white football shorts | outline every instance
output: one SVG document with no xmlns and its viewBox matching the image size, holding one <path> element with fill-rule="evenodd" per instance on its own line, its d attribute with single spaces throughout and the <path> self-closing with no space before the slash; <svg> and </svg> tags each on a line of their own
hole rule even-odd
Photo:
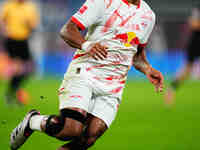
<svg viewBox="0 0 200 150">
<path fill-rule="evenodd" d="M 82 109 L 95 116 L 103 120 L 109 128 L 115 118 L 118 110 L 119 105 L 121 101 L 122 92 L 124 87 L 124 84 L 120 84 L 119 82 L 112 81 L 106 82 L 102 82 L 96 78 L 96 79 L 93 78 L 94 76 L 88 72 L 86 70 L 84 66 L 82 65 L 76 65 L 72 67 L 69 67 L 68 71 L 65 75 L 64 79 L 59 90 L 59 95 L 60 107 L 59 105 L 60 110 L 66 108 L 73 107 Z"/>
</svg>

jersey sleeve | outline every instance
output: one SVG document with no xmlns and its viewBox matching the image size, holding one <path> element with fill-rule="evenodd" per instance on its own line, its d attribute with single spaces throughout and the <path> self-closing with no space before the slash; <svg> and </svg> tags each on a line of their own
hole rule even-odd
<svg viewBox="0 0 200 150">
<path fill-rule="evenodd" d="M 104 0 L 86 0 L 86 1 L 79 10 L 79 11 L 74 14 L 71 19 L 74 23 L 78 25 L 80 29 L 85 30 L 83 29 L 87 28 L 93 24 L 97 23 L 99 19 L 100 19 L 102 15 L 103 16 L 105 8 Z"/>
<path fill-rule="evenodd" d="M 155 25 L 156 18 L 154 13 L 151 13 L 147 15 L 143 15 L 140 20 L 139 25 L 142 32 L 139 32 L 138 35 L 140 41 L 140 45 L 142 46 L 146 46 L 149 38 L 152 32 Z"/>
</svg>

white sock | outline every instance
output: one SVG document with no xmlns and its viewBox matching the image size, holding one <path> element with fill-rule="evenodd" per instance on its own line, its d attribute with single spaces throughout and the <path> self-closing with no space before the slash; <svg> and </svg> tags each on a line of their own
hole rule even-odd
<svg viewBox="0 0 200 150">
<path fill-rule="evenodd" d="M 41 126 L 42 120 L 43 122 L 44 117 L 47 117 L 43 115 L 35 115 L 33 116 L 32 116 L 30 120 L 30 124 L 29 124 L 31 129 L 34 130 L 42 131 Z"/>
</svg>

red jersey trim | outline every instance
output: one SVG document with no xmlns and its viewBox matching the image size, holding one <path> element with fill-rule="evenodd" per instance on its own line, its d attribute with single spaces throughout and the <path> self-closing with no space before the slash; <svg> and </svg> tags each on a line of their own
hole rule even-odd
<svg viewBox="0 0 200 150">
<path fill-rule="evenodd" d="M 122 0 L 123 2 L 129 6 L 129 2 L 126 0 Z"/>
<path fill-rule="evenodd" d="M 71 17 L 71 21 L 75 23 L 77 26 L 78 24 L 78 26 L 81 30 L 85 30 L 85 26 L 76 18 L 73 16 Z"/>
<path fill-rule="evenodd" d="M 122 0 L 125 4 L 129 6 L 131 4 L 126 0 Z M 138 6 L 137 4 L 137 9 L 139 9 L 141 5 L 141 0 L 140 0 Z"/>
<path fill-rule="evenodd" d="M 147 45 L 147 43 L 143 43 L 145 44 L 139 44 L 140 47 L 145 48 Z"/>
<path fill-rule="evenodd" d="M 138 5 L 137 8 L 138 10 L 140 8 L 141 4 L 141 0 L 140 0 Z"/>
</svg>

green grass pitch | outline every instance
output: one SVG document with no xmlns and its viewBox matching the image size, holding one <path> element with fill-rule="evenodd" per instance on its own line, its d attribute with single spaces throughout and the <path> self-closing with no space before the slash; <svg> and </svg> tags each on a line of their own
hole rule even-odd
<svg viewBox="0 0 200 150">
<path fill-rule="evenodd" d="M 200 150 L 200 82 L 194 81 L 188 82 L 177 92 L 176 103 L 172 108 L 167 108 L 163 102 L 163 95 L 155 93 L 153 87 L 150 83 L 142 81 L 129 81 L 125 89 L 122 103 L 119 109 L 119 112 L 116 119 L 111 127 L 102 138 L 100 138 L 91 150 Z M 47 114 L 58 113 L 58 103 L 57 90 L 62 80 L 53 80 L 31 80 L 26 86 L 26 90 L 31 94 L 31 104 L 24 107 L 8 107 L 4 102 L 3 96 L 6 84 L 1 81 L 0 90 L 0 150 L 9 150 L 9 135 L 11 131 L 23 117 L 27 111 L 33 108 L 39 109 L 42 114 Z M 40 133 L 38 132 L 31 136 L 30 140 L 28 140 L 20 150 L 55 150 L 64 143 Z M 39 98 L 44 95 L 43 99 Z"/>
</svg>

